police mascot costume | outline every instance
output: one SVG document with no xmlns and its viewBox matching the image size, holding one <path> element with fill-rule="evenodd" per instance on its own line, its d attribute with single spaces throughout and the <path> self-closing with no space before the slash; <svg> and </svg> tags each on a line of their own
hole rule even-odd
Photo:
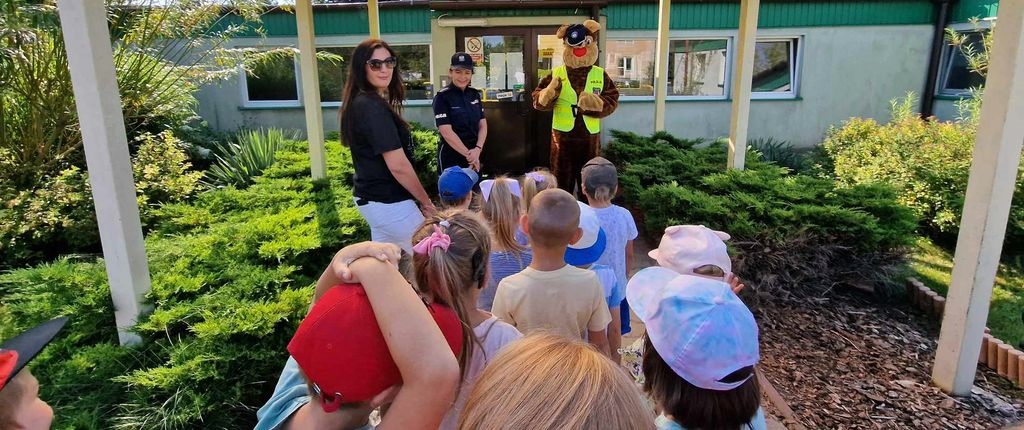
<svg viewBox="0 0 1024 430">
<path fill-rule="evenodd" d="M 588 160 L 599 155 L 601 119 L 613 113 L 618 105 L 619 93 L 614 83 L 601 67 L 596 65 L 599 54 L 597 33 L 602 29 L 597 21 L 587 20 L 582 24 L 562 25 L 555 35 L 562 40 L 565 48 L 563 54 L 563 65 L 553 69 L 551 74 L 542 80 L 532 94 L 534 109 L 553 112 L 550 167 L 561 188 L 571 192 L 579 187 L 581 169 Z"/>
</svg>

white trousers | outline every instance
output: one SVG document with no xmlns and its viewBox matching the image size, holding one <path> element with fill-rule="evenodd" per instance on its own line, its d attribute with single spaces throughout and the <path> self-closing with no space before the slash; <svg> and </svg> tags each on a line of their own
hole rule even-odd
<svg viewBox="0 0 1024 430">
<path fill-rule="evenodd" d="M 412 236 L 425 219 L 413 199 L 392 203 L 383 203 L 371 201 L 364 205 L 356 205 L 357 209 L 370 226 L 371 232 L 371 240 L 376 242 L 393 243 L 399 246 L 408 253 L 412 254 Z"/>
</svg>

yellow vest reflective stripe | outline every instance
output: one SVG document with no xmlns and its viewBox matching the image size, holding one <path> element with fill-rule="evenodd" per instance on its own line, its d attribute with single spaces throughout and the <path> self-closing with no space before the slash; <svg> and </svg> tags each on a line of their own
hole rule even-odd
<svg viewBox="0 0 1024 430">
<path fill-rule="evenodd" d="M 552 78 L 562 80 L 561 90 L 555 104 L 553 116 L 553 128 L 558 131 L 567 132 L 571 131 L 575 124 L 572 106 L 577 104 L 577 95 L 569 82 L 565 66 L 559 66 L 552 70 Z M 596 65 L 591 67 L 584 90 L 598 95 L 603 91 L 604 81 L 604 70 Z M 587 115 L 583 115 L 584 122 L 588 131 L 592 134 L 600 133 L 600 119 Z"/>
</svg>

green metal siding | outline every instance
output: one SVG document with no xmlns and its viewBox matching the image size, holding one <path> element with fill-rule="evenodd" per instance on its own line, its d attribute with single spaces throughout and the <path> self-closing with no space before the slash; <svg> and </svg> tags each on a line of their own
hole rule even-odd
<svg viewBox="0 0 1024 430">
<path fill-rule="evenodd" d="M 364 35 L 369 33 L 369 27 L 366 9 L 344 9 L 342 10 L 314 10 L 313 16 L 315 33 L 319 36 L 336 35 Z M 381 27 L 381 32 L 385 34 L 406 33 L 430 33 L 430 10 L 426 8 L 387 8 L 380 11 Z M 276 11 L 262 15 L 264 29 L 268 37 L 280 36 L 285 37 L 297 35 L 297 25 L 295 15 L 287 12 Z M 218 27 L 245 24 L 237 15 L 224 18 Z M 253 30 L 244 35 L 252 38 L 257 35 Z"/>
<path fill-rule="evenodd" d="M 933 7 L 930 2 L 921 0 L 905 0 L 888 2 L 824 2 L 762 3 L 759 18 L 759 28 L 876 25 L 911 25 L 932 23 Z M 670 28 L 676 30 L 699 29 L 733 29 L 738 27 L 739 15 L 739 3 L 681 3 L 672 5 Z M 613 4 L 604 9 L 607 16 L 609 30 L 657 29 L 658 4 L 642 4 Z"/>
<path fill-rule="evenodd" d="M 972 18 L 983 18 L 994 17 L 997 15 L 999 0 L 961 0 L 953 7 L 953 22 L 968 22 Z"/>
<path fill-rule="evenodd" d="M 433 11 L 433 17 L 436 18 L 442 15 L 454 17 L 525 17 L 548 16 L 589 16 L 590 8 L 556 8 L 554 9 L 504 9 L 482 10 L 437 10 Z"/>
</svg>

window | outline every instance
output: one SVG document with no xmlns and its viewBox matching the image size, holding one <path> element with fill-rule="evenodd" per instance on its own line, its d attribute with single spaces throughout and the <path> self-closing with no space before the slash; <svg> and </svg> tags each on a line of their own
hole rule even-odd
<svg viewBox="0 0 1024 430">
<path fill-rule="evenodd" d="M 399 60 L 399 66 L 406 91 L 405 96 L 407 100 L 428 100 L 433 98 L 433 88 L 429 78 L 429 67 L 430 49 L 429 45 L 391 45 Z M 318 60 L 318 74 L 321 98 L 321 102 L 340 102 L 344 89 L 345 81 L 355 47 L 320 47 L 317 51 L 326 51 L 337 55 L 343 58 L 343 62 L 337 63 Z"/>
<path fill-rule="evenodd" d="M 963 50 L 972 50 L 980 53 L 983 49 L 983 32 L 975 31 L 966 34 L 965 46 L 960 47 L 947 44 L 943 57 L 943 65 L 939 79 L 938 93 L 944 95 L 962 95 L 969 94 L 971 88 L 981 86 L 986 82 L 984 77 L 970 70 Z"/>
<path fill-rule="evenodd" d="M 619 75 L 627 78 L 628 79 L 636 79 L 635 72 L 633 67 L 634 61 L 634 57 L 629 56 L 625 56 L 620 58 L 618 67 L 619 69 Z"/>
<path fill-rule="evenodd" d="M 249 73 L 244 78 L 246 90 L 247 102 L 286 102 L 297 103 L 299 91 L 296 76 L 296 68 L 294 58 L 290 57 L 275 58 L 258 65 Z"/>
<path fill-rule="evenodd" d="M 339 56 L 344 60 L 341 62 L 335 62 L 320 60 L 318 58 L 318 73 L 319 87 L 321 102 L 340 102 L 344 88 L 348 70 L 348 62 L 351 60 L 354 47 L 326 47 L 324 48 L 317 48 L 318 52 L 328 52 Z"/>
<path fill-rule="evenodd" d="M 726 98 L 726 87 L 728 64 L 728 39 L 694 39 L 690 40 L 676 40 L 670 41 L 669 58 L 669 95 L 681 96 Z"/>
<path fill-rule="evenodd" d="M 758 98 L 795 97 L 798 79 L 797 67 L 798 49 L 798 39 L 762 39 L 756 42 L 752 84 L 753 97 Z"/>
<path fill-rule="evenodd" d="M 643 40 L 608 40 L 603 50 L 608 67 L 606 71 L 609 77 L 613 80 L 622 96 L 654 96 L 654 71 L 656 47 L 656 41 L 649 39 Z"/>
</svg>

